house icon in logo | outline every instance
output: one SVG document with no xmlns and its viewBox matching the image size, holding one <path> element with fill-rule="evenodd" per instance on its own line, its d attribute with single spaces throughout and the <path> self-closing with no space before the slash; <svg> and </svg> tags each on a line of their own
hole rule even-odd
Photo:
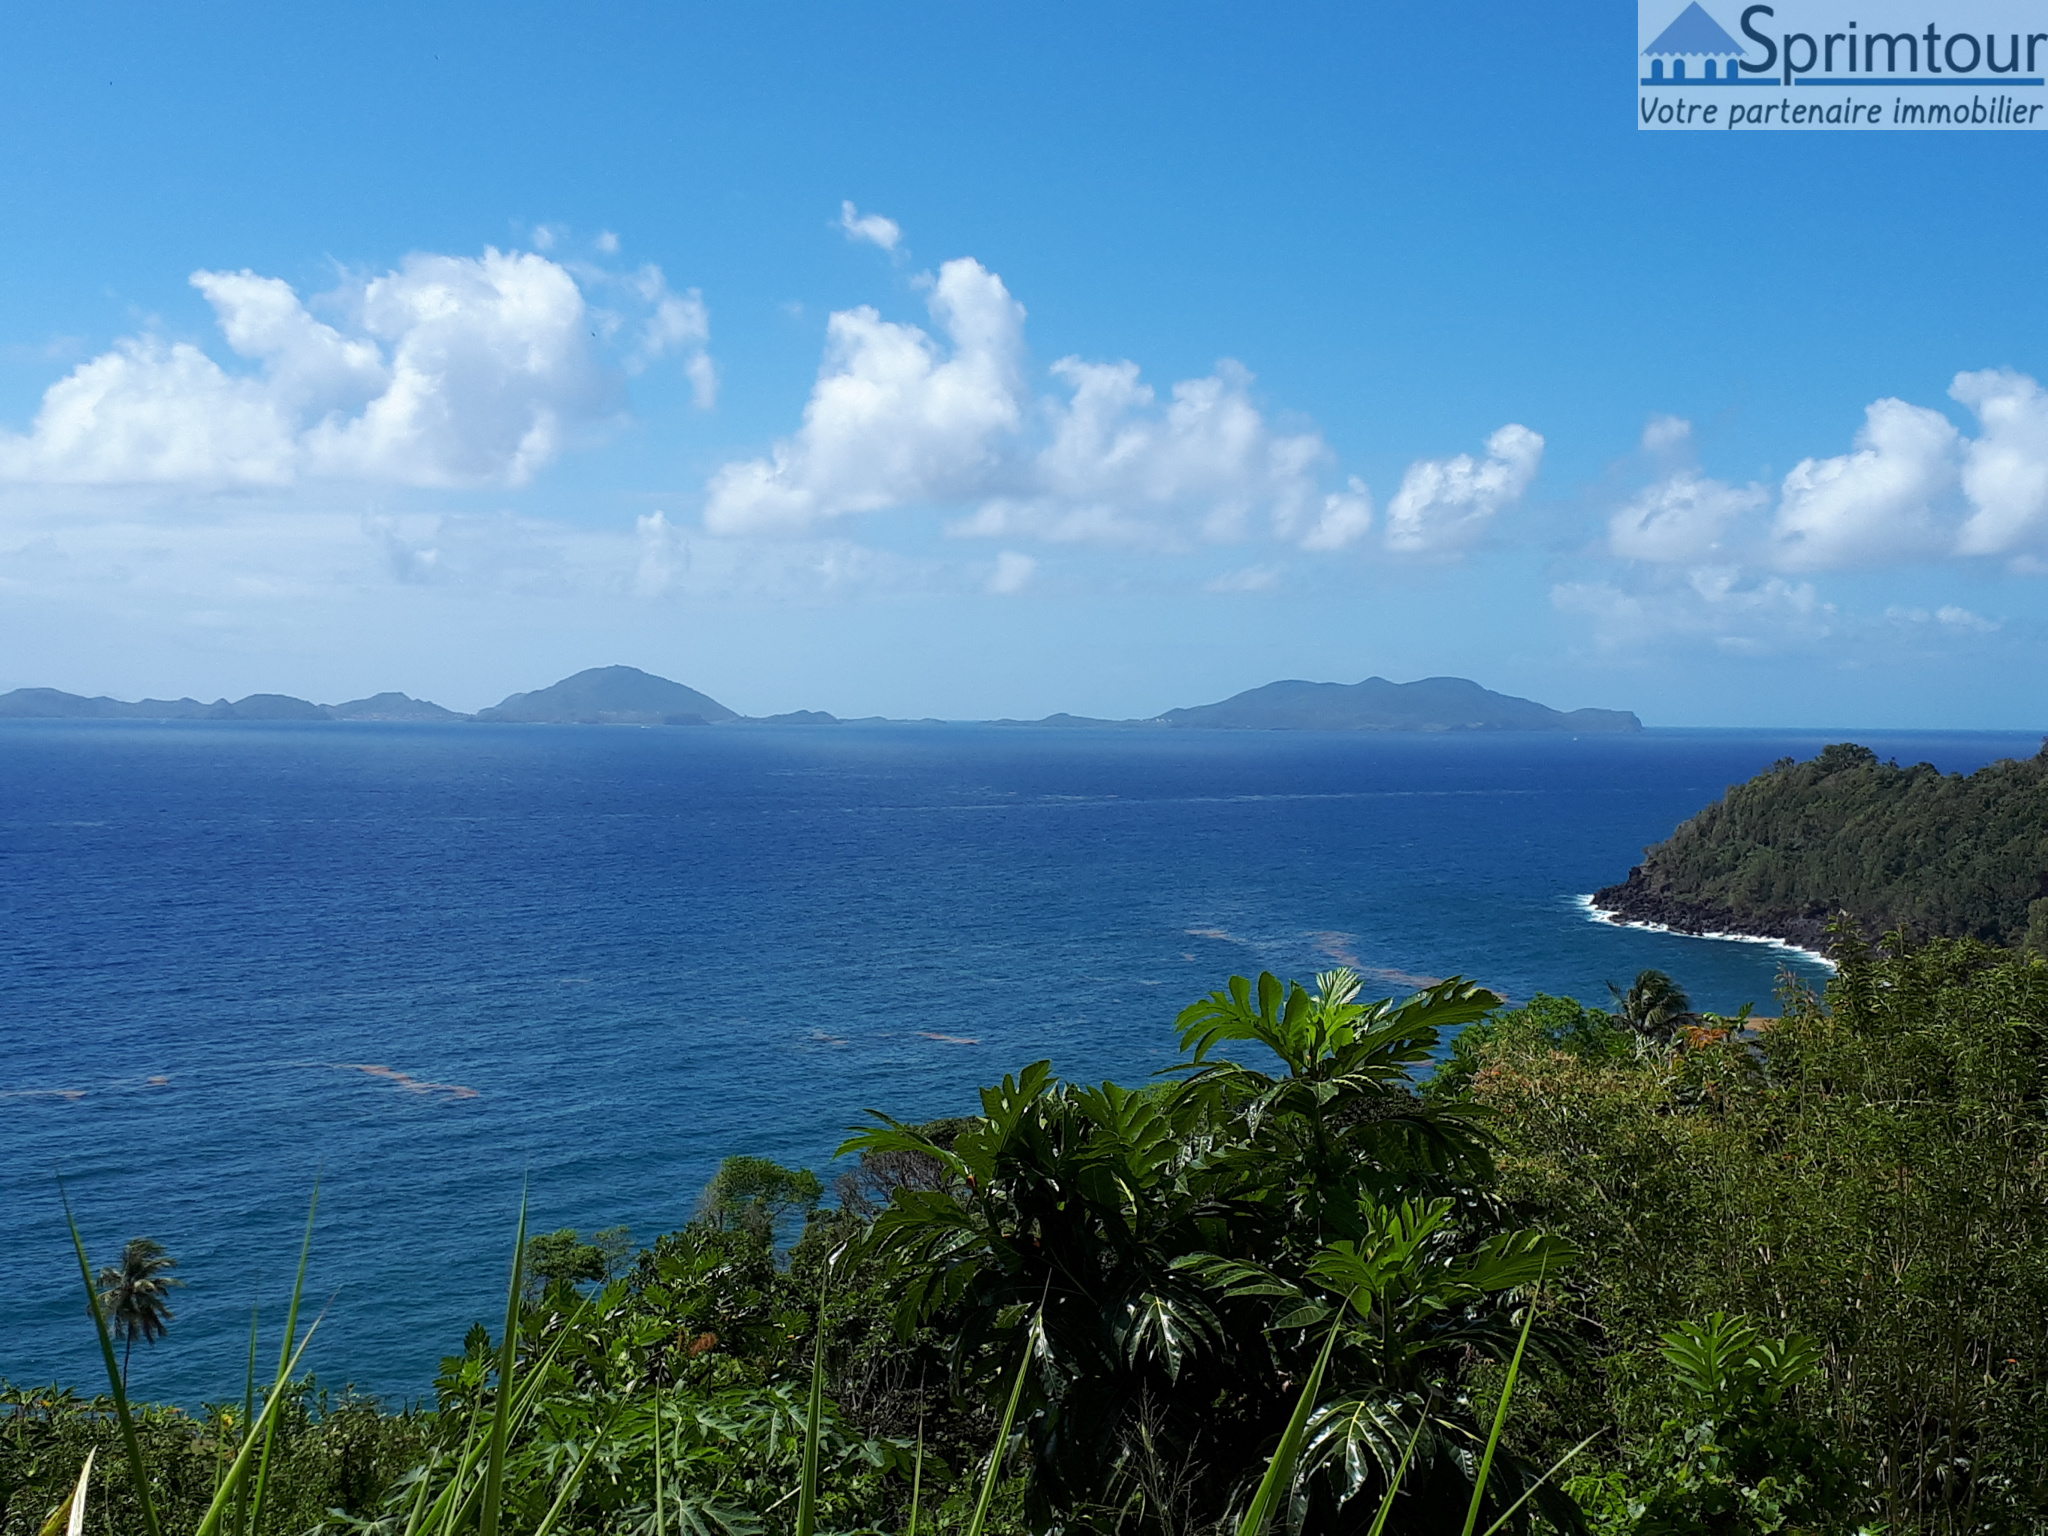
<svg viewBox="0 0 2048 1536">
<path fill-rule="evenodd" d="M 1659 36 L 1641 52 L 1651 59 L 1650 73 L 1639 82 L 1645 85 L 1667 83 L 1666 58 L 1671 60 L 1669 80 L 1683 82 L 1688 80 L 1687 58 L 1703 56 L 1702 74 L 1694 78 L 1704 83 L 1738 83 L 1737 59 L 1746 52 L 1697 2 L 1693 0 Z"/>
</svg>

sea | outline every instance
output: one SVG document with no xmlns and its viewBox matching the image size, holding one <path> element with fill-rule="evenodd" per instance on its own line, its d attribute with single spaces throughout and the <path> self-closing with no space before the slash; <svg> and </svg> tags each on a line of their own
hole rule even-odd
<svg viewBox="0 0 2048 1536">
<path fill-rule="evenodd" d="M 471 1324 L 499 1312 L 522 1198 L 533 1230 L 627 1226 L 641 1243 L 687 1222 L 720 1157 L 748 1153 L 833 1174 L 835 1147 L 874 1110 L 909 1120 L 973 1111 L 977 1088 L 1040 1058 L 1071 1079 L 1139 1082 L 1176 1060 L 1176 1012 L 1233 976 L 1357 968 L 1373 997 L 1465 975 L 1518 1002 L 1542 991 L 1601 1003 L 1648 966 L 1668 971 L 1704 1009 L 1776 1011 L 1779 988 L 1825 984 L 1824 962 L 1783 946 L 1623 928 L 1594 919 L 1584 900 L 1730 784 L 1840 738 L 1953 772 L 2040 749 L 2035 734 L 1653 730 L 1630 736 L 1173 731 L 918 724 L 703 728 L 60 721 L 0 723 L 0 1377 L 19 1385 L 102 1380 L 64 1202 L 97 1266 L 139 1234 L 162 1241 L 185 1279 L 167 1336 L 134 1352 L 133 1392 L 190 1406 L 240 1397 L 252 1306 L 273 1345 L 317 1187 L 306 1305 L 323 1318 L 306 1360 L 323 1385 L 417 1401 Z"/>
</svg>

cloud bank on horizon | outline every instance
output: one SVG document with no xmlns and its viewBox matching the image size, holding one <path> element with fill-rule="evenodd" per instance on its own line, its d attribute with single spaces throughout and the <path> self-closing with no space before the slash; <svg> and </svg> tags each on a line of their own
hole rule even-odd
<svg viewBox="0 0 2048 1536">
<path fill-rule="evenodd" d="M 1247 367 L 1225 358 L 1204 374 L 1155 387 L 1132 359 L 1033 358 L 1024 305 L 989 266 L 960 256 L 910 279 L 927 322 L 892 319 L 866 303 L 829 314 L 820 364 L 796 422 L 765 446 L 702 470 L 699 514 L 635 513 L 617 529 L 571 526 L 539 510 L 493 520 L 420 503 L 362 514 L 349 536 L 329 517 L 320 561 L 333 570 L 336 538 L 358 537 L 370 567 L 409 584 L 563 584 L 650 601 L 680 596 L 773 600 L 920 586 L 1011 599 L 1056 577 L 1072 592 L 1124 560 L 1193 592 L 1271 594 L 1343 560 L 1446 566 L 1522 540 L 1517 517 L 1541 472 L 1547 443 L 1536 427 L 1509 421 L 1473 450 L 1411 460 L 1383 511 L 1315 424 L 1272 415 Z M 0 431 L 0 486 L 99 488 L 116 502 L 44 518 L 49 537 L 100 516 L 80 558 L 106 558 L 118 526 L 170 541 L 195 501 L 266 493 L 282 518 L 313 488 L 524 491 L 574 448 L 596 449 L 627 416 L 630 381 L 665 361 L 679 367 L 697 408 L 717 406 L 709 308 L 698 290 L 674 291 L 659 267 L 617 268 L 615 235 L 599 236 L 593 263 L 555 257 L 555 233 L 541 230 L 531 251 L 412 255 L 385 273 L 344 273 L 332 290 L 306 299 L 286 281 L 247 270 L 200 270 L 189 279 L 212 309 L 226 356 L 144 327 L 50 383 L 25 431 Z M 1894 397 L 1871 402 L 1847 452 L 1806 456 L 1771 485 L 1708 475 L 1688 421 L 1653 416 L 1632 459 L 1634 488 L 1597 506 L 1574 551 L 1549 558 L 1548 600 L 1606 650 L 1704 638 L 1733 653 L 1815 641 L 1856 622 L 1989 633 L 2000 623 L 1952 603 L 1890 603 L 1880 615 L 1846 616 L 1818 584 L 1834 574 L 1948 564 L 2048 575 L 2048 396 L 2031 376 L 1998 368 L 1957 373 L 1948 393 L 1975 425 Z M 845 200 L 833 225 L 846 242 L 905 258 L 902 226 Z M 175 503 L 121 503 L 122 489 L 179 493 Z M 1246 545 L 1263 552 L 1251 564 L 1215 562 Z M 289 538 L 262 544 L 288 563 Z"/>
</svg>

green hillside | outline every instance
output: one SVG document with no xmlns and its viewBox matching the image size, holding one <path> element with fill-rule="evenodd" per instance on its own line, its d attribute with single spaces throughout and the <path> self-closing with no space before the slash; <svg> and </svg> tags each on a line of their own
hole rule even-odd
<svg viewBox="0 0 2048 1536">
<path fill-rule="evenodd" d="M 1969 937 L 2048 952 L 2048 745 L 2032 760 L 2000 760 L 1970 775 L 1943 774 L 1927 763 L 1902 768 L 1857 745 L 1840 742 L 1805 763 L 1785 759 L 1710 805 L 1653 848 L 1625 883 L 1597 892 L 1594 904 L 1623 920 L 1660 922 L 1685 931 L 1742 931 L 1816 943 L 1833 913 L 1846 910 L 1872 935 L 1902 924 L 1920 936 Z"/>
</svg>

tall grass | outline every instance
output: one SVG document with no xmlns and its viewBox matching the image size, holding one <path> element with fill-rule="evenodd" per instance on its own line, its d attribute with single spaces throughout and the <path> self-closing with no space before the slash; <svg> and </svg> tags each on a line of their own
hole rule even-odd
<svg viewBox="0 0 2048 1536">
<path fill-rule="evenodd" d="M 488 1424 L 481 1419 L 481 1396 L 453 1456 L 434 1457 L 420 1472 L 402 1536 L 498 1536 L 503 1518 L 508 1445 L 534 1414 L 556 1353 L 571 1329 L 566 1326 L 526 1373 L 518 1369 L 526 1216 L 523 1200 L 506 1301 L 505 1330 L 497 1354 L 494 1398 Z M 316 1187 L 286 1317 L 276 1372 L 256 1407 L 257 1318 L 253 1316 L 241 1436 L 232 1461 L 218 1478 L 209 1506 L 188 1536 L 262 1536 L 270 1489 L 269 1474 L 280 1409 L 291 1397 L 299 1366 L 322 1318 L 316 1317 L 301 1334 L 298 1327 L 318 1205 Z M 106 1313 L 94 1283 L 85 1245 L 66 1197 L 65 1212 L 112 1397 L 144 1536 L 164 1536 L 152 1492 L 152 1473 L 135 1426 Z M 548 1536 L 560 1522 L 603 1437 L 598 1434 L 560 1485 L 550 1508 L 528 1536 Z M 42 1536 L 80 1536 L 92 1462 L 89 1454 L 76 1487 L 45 1528 Z"/>
<path fill-rule="evenodd" d="M 64 1203 L 66 1216 L 110 1386 L 134 1493 L 147 1536 L 162 1536 L 151 1488 L 151 1475 L 136 1430 L 103 1305 L 95 1285 L 85 1246 L 66 1196 Z M 289 1330 L 277 1374 L 259 1417 L 248 1427 L 238 1451 L 193 1536 L 216 1536 L 228 1511 L 247 1482 L 260 1445 L 266 1448 L 300 1359 L 319 1325 L 317 1317 L 293 1349 Z M 251 1533 L 260 1529 L 264 1486 L 259 1478 L 249 1516 Z M 304 1277 L 303 1262 L 292 1300 L 291 1315 L 295 1324 Z M 83 1481 L 74 1495 L 77 1510 L 82 1510 L 85 1498 Z"/>
<path fill-rule="evenodd" d="M 590 1303 L 585 1300 L 523 1371 L 520 1360 L 527 1220 L 522 1200 L 507 1287 L 503 1332 L 496 1350 L 494 1391 L 474 1397 L 461 1439 L 419 1468 L 399 1536 L 504 1536 L 509 1449 L 537 1414 L 556 1357 Z M 321 1318 L 298 1330 L 318 1201 L 315 1189 L 274 1375 L 260 1395 L 256 1386 L 257 1319 L 253 1314 L 242 1431 L 235 1453 L 192 1536 L 263 1536 L 271 1454 L 279 1415 Z M 1370 1299 L 1353 1298 L 1336 1316 L 1235 1535 L 1269 1536 L 1295 1484 L 1307 1431 L 1320 1401 L 1329 1364 L 1351 1307 L 1367 1310 Z M 95 1286 L 82 1237 L 66 1203 L 66 1215 L 99 1342 L 145 1536 L 164 1536 L 151 1494 L 151 1478 L 118 1365 L 111 1329 Z M 817 1536 L 832 1262 L 826 1262 L 820 1278 L 794 1536 Z M 1462 1536 L 1496 1536 L 1593 1437 L 1577 1445 L 1482 1532 L 1478 1530 L 1496 1451 L 1507 1428 L 1534 1317 L 1533 1298 L 1504 1378 L 1463 1525 Z M 1042 1315 L 1023 1327 L 1019 1360 L 964 1536 L 984 1536 L 1039 1339 Z M 568 1513 L 577 1488 L 607 1436 L 601 1428 L 557 1486 L 547 1511 L 525 1536 L 551 1536 Z M 74 1490 L 46 1522 L 40 1536 L 81 1536 L 93 1461 L 89 1453 Z M 1384 1536 L 1424 1430 L 1419 1420 L 1370 1524 L 1368 1536 Z M 662 1392 L 655 1388 L 654 1536 L 667 1536 Z M 907 1536 L 919 1536 L 925 1446 L 920 1421 Z"/>
<path fill-rule="evenodd" d="M 821 1447 L 828 1324 L 827 1313 L 834 1254 L 821 1267 L 818 1307 L 813 1334 L 812 1364 L 807 1402 L 806 1425 L 800 1475 L 796 1536 L 813 1536 L 816 1522 L 818 1476 Z"/>
</svg>

